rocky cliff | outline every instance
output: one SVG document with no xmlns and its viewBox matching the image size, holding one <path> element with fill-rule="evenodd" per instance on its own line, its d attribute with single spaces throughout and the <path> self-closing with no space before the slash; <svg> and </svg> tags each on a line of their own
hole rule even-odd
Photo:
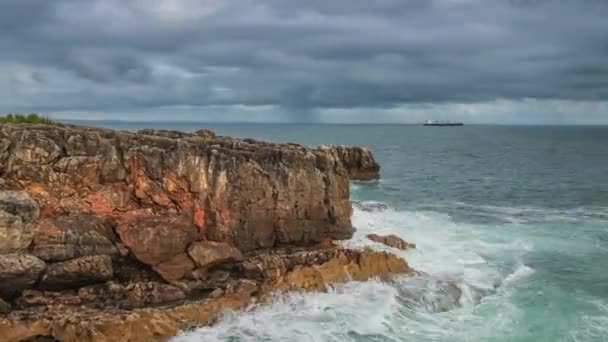
<svg viewBox="0 0 608 342">
<path fill-rule="evenodd" d="M 346 169 L 350 179 L 353 180 L 364 180 L 362 181 L 374 180 L 380 178 L 380 165 L 376 162 L 372 151 L 367 148 L 354 146 L 334 145 L 323 145 L 317 149 L 332 154 L 335 158 L 339 159 Z"/>
<path fill-rule="evenodd" d="M 277 288 L 320 289 L 327 283 L 352 278 L 363 279 L 392 272 L 411 272 L 403 260 L 381 253 L 343 250 L 334 246 L 330 241 L 351 238 L 353 231 L 350 220 L 349 179 L 373 179 L 379 170 L 369 150 L 345 146 L 310 149 L 294 144 L 277 144 L 218 136 L 206 129 L 192 133 L 146 130 L 137 133 L 71 126 L 0 125 L 0 314 L 8 314 L 0 322 L 0 341 L 24 340 L 50 335 L 60 340 L 98 340 L 78 320 L 96 321 L 95 317 L 112 317 L 117 312 L 126 315 L 137 308 L 162 304 L 175 310 L 187 300 L 190 306 L 198 298 L 233 298 L 238 283 L 253 283 L 251 293 L 266 293 Z M 53 312 L 64 309 L 71 314 L 55 317 Z M 204 323 L 201 317 L 191 320 L 192 325 Z"/>
</svg>

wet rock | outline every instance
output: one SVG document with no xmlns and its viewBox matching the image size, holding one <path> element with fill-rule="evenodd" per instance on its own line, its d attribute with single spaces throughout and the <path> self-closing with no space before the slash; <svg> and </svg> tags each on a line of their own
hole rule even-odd
<svg viewBox="0 0 608 342">
<path fill-rule="evenodd" d="M 19 217 L 23 223 L 31 223 L 37 219 L 39 215 L 39 208 L 37 203 L 27 192 L 21 191 L 0 191 L 0 212 L 4 212 Z"/>
<path fill-rule="evenodd" d="M 449 281 L 438 279 L 425 275 L 411 279 L 397 287 L 399 294 L 398 298 L 404 305 L 414 307 L 421 307 L 430 312 L 444 312 L 455 309 L 461 306 L 462 291 L 453 281 Z"/>
<path fill-rule="evenodd" d="M 399 249 L 404 250 L 412 248 L 416 248 L 416 245 L 408 242 L 395 235 L 388 235 L 368 234 L 367 237 L 369 240 L 387 245 L 387 246 Z"/>
<path fill-rule="evenodd" d="M 115 244 L 116 238 L 112 228 L 111 224 L 99 216 L 84 214 L 85 215 L 63 216 L 41 220 L 38 224 L 37 232 L 34 238 L 34 246 L 32 254 L 46 261 L 62 261 L 84 256 L 93 255 L 114 255 L 118 254 L 118 250 Z"/>
<path fill-rule="evenodd" d="M 375 277 L 386 278 L 398 274 L 413 274 L 414 272 L 402 258 L 390 253 L 374 251 L 370 249 L 365 249 L 360 251 L 356 251 L 348 250 L 341 252 L 335 257 L 320 265 L 304 266 L 297 266 L 292 270 L 281 277 L 277 286 L 289 289 L 294 289 L 321 291 L 325 289 L 331 284 L 340 283 L 351 280 L 360 281 L 365 281 Z"/>
<path fill-rule="evenodd" d="M 388 209 L 388 206 L 384 204 L 376 202 L 368 201 L 352 201 L 353 205 L 357 207 L 359 209 L 366 212 L 380 212 L 384 211 Z"/>
<path fill-rule="evenodd" d="M 166 215 L 164 216 L 158 216 L 138 217 L 119 224 L 117 231 L 123 244 L 132 252 L 137 259 L 146 264 L 151 265 L 157 265 L 169 261 L 176 256 L 185 252 L 187 247 L 197 238 L 197 228 L 189 218 L 181 215 Z"/>
<path fill-rule="evenodd" d="M 5 255 L 0 255 L 0 296 L 7 298 L 13 297 L 16 294 L 24 290 L 32 287 L 38 279 L 40 275 L 47 265 L 41 260 L 32 255 L 26 254 L 7 254 Z"/>
<path fill-rule="evenodd" d="M 199 268 L 208 269 L 217 265 L 228 262 L 238 262 L 243 260 L 243 255 L 239 250 L 225 243 L 206 241 L 193 243 L 188 249 L 188 254 Z"/>
<path fill-rule="evenodd" d="M 93 283 L 103 282 L 112 279 L 113 275 L 112 261 L 109 255 L 99 255 L 95 256 L 86 256 L 62 262 L 50 264 L 40 280 L 40 286 L 44 288 L 57 289 L 75 287 Z"/>
<path fill-rule="evenodd" d="M 207 289 L 196 294 L 206 295 L 203 299 L 183 301 L 186 292 L 176 286 L 153 282 L 131 283 L 125 286 L 110 282 L 80 289 L 77 296 L 82 303 L 57 302 L 51 293 L 44 293 L 47 297 L 46 311 L 37 306 L 20 313 L 15 312 L 5 317 L 0 317 L 0 336 L 13 340 L 25 340 L 37 336 L 48 336 L 63 341 L 136 341 L 163 340 L 185 330 L 213 323 L 224 311 L 242 309 L 254 303 L 264 303 L 272 298 L 273 291 L 284 289 L 323 290 L 335 283 L 350 280 L 366 280 L 372 277 L 386 278 L 397 273 L 409 274 L 413 272 L 402 259 L 389 253 L 370 250 L 347 250 L 335 248 L 326 250 L 273 250 L 250 257 L 250 261 L 267 260 L 267 264 L 281 264 L 284 271 L 276 277 L 271 277 L 258 281 L 250 279 L 226 279 L 223 287 L 215 289 L 209 293 Z M 112 299 L 113 306 L 96 306 L 86 303 L 104 301 Z"/>
</svg>

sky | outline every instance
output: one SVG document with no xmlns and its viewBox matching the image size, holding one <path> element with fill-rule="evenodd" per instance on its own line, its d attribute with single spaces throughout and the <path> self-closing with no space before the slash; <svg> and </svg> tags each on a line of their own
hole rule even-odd
<svg viewBox="0 0 608 342">
<path fill-rule="evenodd" d="M 429 119 L 479 123 L 532 124 L 608 124 L 608 0 L 179 0 L 1 0 L 0 11 L 0 112 L 40 112 L 59 119 L 170 121 L 303 122 L 345 123 L 370 122 L 417 122 Z"/>
</svg>

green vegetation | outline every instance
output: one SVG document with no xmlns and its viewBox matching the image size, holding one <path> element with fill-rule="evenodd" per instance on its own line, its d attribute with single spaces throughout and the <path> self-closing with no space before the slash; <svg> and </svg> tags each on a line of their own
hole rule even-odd
<svg viewBox="0 0 608 342">
<path fill-rule="evenodd" d="M 0 116 L 0 123 L 10 123 L 17 124 L 22 123 L 33 124 L 56 125 L 57 123 L 45 116 L 40 115 L 35 113 L 32 113 L 27 115 L 19 114 L 8 114 L 5 116 Z"/>
</svg>

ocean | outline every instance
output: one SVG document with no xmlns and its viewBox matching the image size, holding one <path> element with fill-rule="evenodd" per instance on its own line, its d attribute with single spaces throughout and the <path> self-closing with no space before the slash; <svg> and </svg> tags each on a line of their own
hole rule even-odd
<svg viewBox="0 0 608 342">
<path fill-rule="evenodd" d="M 154 124 L 108 122 L 95 124 L 120 129 L 159 128 L 191 131 L 202 128 L 214 129 L 218 134 L 308 145 L 331 144 L 363 145 L 372 148 L 381 167 L 381 181 L 351 184 L 351 196 L 354 202 L 353 223 L 357 230 L 354 239 L 346 245 L 389 249 L 365 239 L 367 233 L 392 233 L 417 244 L 417 249 L 398 253 L 423 275 L 410 278 L 398 277 L 389 282 L 372 281 L 347 283 L 325 293 L 280 295 L 271 305 L 225 314 L 216 325 L 182 333 L 173 342 L 220 341 L 508 341 L 608 341 L 608 127 L 503 126 L 426 127 L 410 125 L 216 124 Z"/>
</svg>

